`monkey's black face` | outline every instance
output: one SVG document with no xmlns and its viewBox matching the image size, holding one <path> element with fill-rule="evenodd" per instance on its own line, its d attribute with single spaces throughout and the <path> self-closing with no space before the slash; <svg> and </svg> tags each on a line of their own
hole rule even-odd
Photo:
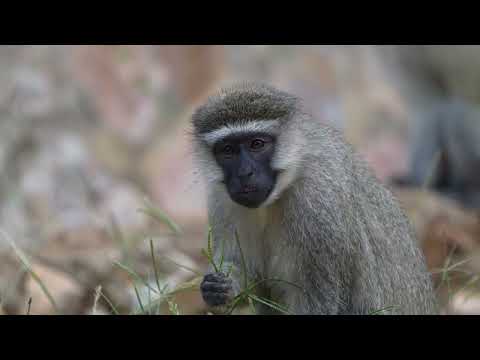
<svg viewBox="0 0 480 360">
<path fill-rule="evenodd" d="M 224 174 L 224 182 L 227 188 L 229 194 L 233 201 L 248 208 L 257 208 L 267 199 L 274 187 L 277 177 L 277 173 L 271 168 L 271 161 L 274 153 L 275 139 L 271 136 L 261 133 L 250 133 L 234 135 L 223 139 L 216 143 L 214 147 L 214 155 Z"/>
</svg>

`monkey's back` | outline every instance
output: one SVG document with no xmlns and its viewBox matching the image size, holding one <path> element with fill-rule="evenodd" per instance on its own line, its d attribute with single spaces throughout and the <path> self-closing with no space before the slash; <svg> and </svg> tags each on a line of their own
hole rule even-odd
<svg viewBox="0 0 480 360">
<path fill-rule="evenodd" d="M 311 236 L 312 244 L 304 244 L 303 249 L 315 255 L 316 268 L 328 279 L 334 280 L 339 291 L 340 312 L 354 314 L 367 314 L 380 310 L 389 309 L 388 313 L 399 314 L 429 314 L 437 312 L 436 302 L 425 260 L 417 242 L 410 222 L 391 192 L 378 181 L 367 165 L 343 139 L 340 133 L 330 128 L 324 128 L 311 133 L 312 154 L 305 161 L 305 172 L 299 180 L 303 183 L 297 189 L 304 189 L 305 195 L 294 191 L 288 195 L 295 197 L 295 202 L 302 202 L 306 211 L 287 214 L 302 224 Z M 335 257 L 336 265 L 332 265 L 331 256 Z"/>
</svg>

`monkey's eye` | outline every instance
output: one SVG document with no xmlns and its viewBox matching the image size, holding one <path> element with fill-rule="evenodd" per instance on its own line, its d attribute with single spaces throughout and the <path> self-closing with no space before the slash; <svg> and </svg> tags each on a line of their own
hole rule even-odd
<svg viewBox="0 0 480 360">
<path fill-rule="evenodd" d="M 250 147 L 253 150 L 257 150 L 261 149 L 265 146 L 265 142 L 263 140 L 259 139 L 256 139 L 252 141 Z"/>
<path fill-rule="evenodd" d="M 231 155 L 233 152 L 233 147 L 231 145 L 227 145 L 223 147 L 222 152 L 225 155 Z"/>
</svg>

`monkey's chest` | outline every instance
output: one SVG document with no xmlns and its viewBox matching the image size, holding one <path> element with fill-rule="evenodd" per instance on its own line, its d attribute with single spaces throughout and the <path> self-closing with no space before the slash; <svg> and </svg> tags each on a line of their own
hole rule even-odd
<svg viewBox="0 0 480 360">
<path fill-rule="evenodd" d="M 248 265 L 250 282 L 259 282 L 262 284 L 257 288 L 259 295 L 265 296 L 270 299 L 286 305 L 289 301 L 288 297 L 293 293 L 290 283 L 296 283 L 298 278 L 297 274 L 300 264 L 296 264 L 292 249 L 287 247 L 288 239 L 284 238 L 285 235 L 280 225 L 283 220 L 280 214 L 273 211 L 264 214 L 257 210 L 250 218 L 244 217 L 247 223 L 236 225 L 245 230 L 240 234 L 245 259 Z"/>
<path fill-rule="evenodd" d="M 255 253 L 258 257 L 256 263 L 254 278 L 262 284 L 258 291 L 262 295 L 280 304 L 289 305 L 292 296 L 295 292 L 292 284 L 296 284 L 298 279 L 297 273 L 298 267 L 291 255 L 288 251 L 280 246 L 271 248 L 266 247 Z"/>
<path fill-rule="evenodd" d="M 294 272 L 292 253 L 285 246 L 286 241 L 282 239 L 282 235 L 278 230 L 278 226 L 270 226 L 264 227 L 260 226 L 250 227 L 249 239 L 247 239 L 246 254 L 252 265 L 255 271 L 255 276 L 264 279 L 268 279 L 272 278 L 279 279 L 291 280 Z"/>
</svg>

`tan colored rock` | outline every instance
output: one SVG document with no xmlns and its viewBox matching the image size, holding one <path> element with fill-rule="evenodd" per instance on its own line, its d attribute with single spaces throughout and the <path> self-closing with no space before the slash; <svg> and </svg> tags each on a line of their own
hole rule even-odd
<svg viewBox="0 0 480 360">
<path fill-rule="evenodd" d="M 87 315 L 97 315 L 95 316 L 104 315 L 110 315 L 110 314 L 106 309 L 102 307 L 103 308 L 97 309 L 94 313 L 93 311 L 87 312 L 86 316 Z"/>
<path fill-rule="evenodd" d="M 469 253 L 480 246 L 480 222 L 477 214 L 464 208 L 456 202 L 436 193 L 424 190 L 406 189 L 395 189 L 394 192 L 410 219 L 417 233 L 417 237 L 422 244 L 426 242 L 436 242 L 431 237 L 438 238 L 442 238 L 447 242 L 454 243 L 461 250 Z"/>
<path fill-rule="evenodd" d="M 138 211 L 143 205 L 144 195 L 135 188 L 124 184 L 119 184 L 113 187 L 106 196 L 100 208 L 100 214 L 110 214 L 119 226 L 121 226 L 122 230 L 128 233 L 137 232 L 147 227 L 149 218 Z"/>
<path fill-rule="evenodd" d="M 480 297 L 478 294 L 472 295 L 464 292 L 456 294 L 452 300 L 450 307 L 449 312 L 458 315 L 480 315 Z"/>
<path fill-rule="evenodd" d="M 178 307 L 181 315 L 191 315 L 204 314 L 207 309 L 206 305 L 202 298 L 200 291 L 197 289 L 190 290 L 181 292 L 176 295 L 174 300 Z M 169 314 L 168 306 L 162 306 L 162 313 Z"/>
<path fill-rule="evenodd" d="M 0 310 L 5 314 L 22 314 L 25 312 L 26 304 L 28 299 L 26 298 L 23 290 L 26 279 L 26 275 L 19 260 L 12 254 L 2 254 L 0 258 Z"/>
<path fill-rule="evenodd" d="M 476 305 L 473 299 L 464 301 L 460 298 L 456 298 L 451 305 L 449 293 L 454 293 L 467 285 L 474 275 L 480 271 L 480 222 L 478 217 L 475 213 L 462 208 L 459 204 L 437 193 L 422 190 L 402 189 L 395 192 L 413 225 L 420 245 L 425 255 L 427 265 L 432 274 L 441 307 L 444 313 L 470 312 Z M 442 272 L 447 266 L 455 270 L 447 272 L 450 282 L 442 281 Z"/>
<path fill-rule="evenodd" d="M 375 137 L 375 140 L 366 143 L 358 149 L 360 153 L 371 167 L 379 180 L 386 183 L 391 178 L 406 173 L 408 169 L 408 161 L 406 148 L 406 144 L 399 136 L 392 133 L 385 133 Z"/>
<path fill-rule="evenodd" d="M 192 45 L 188 46 L 180 45 L 157 46 L 158 61 L 166 67 L 169 78 L 169 84 L 185 103 L 191 103 L 196 101 L 203 96 L 212 86 L 224 76 L 226 55 L 224 46 L 212 45 Z"/>
<path fill-rule="evenodd" d="M 147 59 L 148 47 L 144 46 L 133 47 L 129 46 L 103 46 L 76 46 L 72 48 L 73 72 L 80 84 L 92 95 L 93 103 L 101 119 L 108 127 L 125 140 L 132 143 L 140 143 L 148 137 L 154 123 L 155 117 L 154 105 L 152 100 L 144 97 L 141 90 L 135 84 L 143 80 L 148 79 L 144 70 L 148 66 Z"/>
<path fill-rule="evenodd" d="M 201 178 L 195 174 L 192 158 L 190 140 L 186 132 L 186 123 L 167 136 L 160 139 L 158 144 L 146 155 L 141 167 L 141 171 L 148 180 L 148 184 L 156 205 L 178 224 L 185 226 L 202 226 L 206 224 L 206 210 L 204 194 L 204 188 L 201 183 Z"/>
<path fill-rule="evenodd" d="M 192 282 L 193 287 L 187 290 L 181 291 L 176 294 L 174 300 L 180 310 L 181 314 L 186 315 L 198 314 L 206 310 L 205 304 L 201 296 L 199 288 L 201 278 L 199 278 L 191 272 L 185 269 L 177 268 L 167 279 L 168 284 L 174 288 L 179 287 L 187 283 Z M 187 255 L 177 251 L 169 251 L 168 257 L 178 263 L 196 271 L 200 271 L 197 263 Z M 165 313 L 169 313 L 168 308 L 164 306 L 163 311 Z"/>
</svg>

